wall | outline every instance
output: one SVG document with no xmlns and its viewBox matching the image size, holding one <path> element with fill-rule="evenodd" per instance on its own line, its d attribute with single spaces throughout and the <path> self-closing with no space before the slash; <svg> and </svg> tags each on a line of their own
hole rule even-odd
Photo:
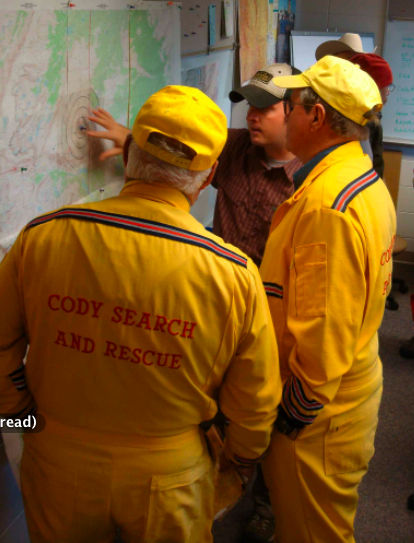
<svg viewBox="0 0 414 543">
<path fill-rule="evenodd" d="M 375 33 L 379 54 L 382 50 L 384 35 L 385 16 L 387 5 L 387 0 L 296 0 L 296 13 L 295 30 L 352 32 L 371 32 Z"/>
<path fill-rule="evenodd" d="M 401 168 L 397 212 L 398 234 L 404 238 L 407 242 L 407 250 L 411 255 L 406 255 L 403 253 L 399 259 L 404 260 L 408 258 L 410 261 L 414 261 L 414 147 L 405 146 L 402 148 L 403 154 Z M 391 146 L 395 149 L 399 146 Z"/>
<path fill-rule="evenodd" d="M 387 0 L 296 0 L 296 13 L 295 30 L 354 32 L 375 32 L 375 42 L 378 47 L 377 53 L 381 55 L 384 41 L 384 33 L 386 22 Z M 402 150 L 403 154 L 399 184 L 399 194 L 397 212 L 398 233 L 407 240 L 408 259 L 414 256 L 414 146 L 385 145 L 386 148 Z"/>
</svg>

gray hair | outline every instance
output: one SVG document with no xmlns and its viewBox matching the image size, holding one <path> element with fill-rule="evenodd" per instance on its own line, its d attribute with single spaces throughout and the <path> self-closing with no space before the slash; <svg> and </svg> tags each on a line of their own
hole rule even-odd
<svg viewBox="0 0 414 543">
<path fill-rule="evenodd" d="M 327 121 L 334 132 L 341 136 L 348 137 L 359 140 L 366 140 L 369 136 L 369 126 L 362 126 L 344 116 L 327 103 L 321 98 L 309 87 L 300 90 L 300 98 L 304 105 L 305 110 L 309 112 L 312 106 L 318 103 L 322 104 L 326 112 Z M 379 119 L 377 111 L 374 109 L 364 114 L 368 122 L 375 124 L 379 124 Z"/>
<path fill-rule="evenodd" d="M 139 148 L 133 139 L 129 145 L 128 158 L 126 169 L 126 176 L 127 180 L 138 179 L 147 183 L 162 183 L 176 188 L 188 196 L 192 196 L 196 194 L 211 172 L 211 168 L 201 171 L 193 171 L 170 164 L 162 160 Z M 179 157 L 193 158 L 194 152 L 191 154 L 182 146 L 172 145 L 171 138 L 166 138 L 158 137 L 156 143 L 157 146 Z"/>
</svg>

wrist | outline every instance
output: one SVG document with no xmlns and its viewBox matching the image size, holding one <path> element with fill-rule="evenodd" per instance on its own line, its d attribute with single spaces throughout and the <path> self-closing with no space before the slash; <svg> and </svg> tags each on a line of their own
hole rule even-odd
<svg viewBox="0 0 414 543">
<path fill-rule="evenodd" d="M 279 405 L 278 411 L 278 415 L 275 422 L 275 428 L 278 432 L 283 434 L 290 438 L 290 439 L 295 440 L 305 424 L 290 417 L 283 408 Z"/>
</svg>

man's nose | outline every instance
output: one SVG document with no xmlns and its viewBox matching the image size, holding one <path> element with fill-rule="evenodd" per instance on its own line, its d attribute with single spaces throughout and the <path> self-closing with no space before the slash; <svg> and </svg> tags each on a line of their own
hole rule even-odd
<svg viewBox="0 0 414 543">
<path fill-rule="evenodd" d="M 259 110 L 253 106 L 250 106 L 248 110 L 246 118 L 247 120 L 257 118 L 259 115 Z"/>
</svg>

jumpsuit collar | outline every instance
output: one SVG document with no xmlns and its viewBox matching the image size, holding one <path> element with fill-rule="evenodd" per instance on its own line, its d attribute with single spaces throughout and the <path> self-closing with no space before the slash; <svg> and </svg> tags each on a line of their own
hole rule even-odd
<svg viewBox="0 0 414 543">
<path fill-rule="evenodd" d="M 121 191 L 121 195 L 131 195 L 141 197 L 150 200 L 170 205 L 188 212 L 190 211 L 190 203 L 185 194 L 174 187 L 159 183 L 149 183 L 136 179 L 127 181 Z"/>
<path fill-rule="evenodd" d="M 339 143 L 341 144 L 336 144 L 328 148 L 323 150 L 318 153 L 311 159 L 307 162 L 293 175 L 293 179 L 295 190 L 297 190 L 301 185 L 313 168 L 335 149 L 344 144 L 345 143 Z"/>
<path fill-rule="evenodd" d="M 316 178 L 324 168 L 328 167 L 337 161 L 342 159 L 345 154 L 349 154 L 354 157 L 353 153 L 358 153 L 362 156 L 363 152 L 359 141 L 351 141 L 341 144 L 332 146 L 325 150 L 319 153 L 309 161 L 299 170 L 293 175 L 302 174 L 299 180 L 299 185 L 292 196 L 280 205 L 273 216 L 270 231 L 271 233 L 281 221 L 291 206 L 295 204 L 306 192 L 308 186 L 312 184 Z"/>
</svg>

